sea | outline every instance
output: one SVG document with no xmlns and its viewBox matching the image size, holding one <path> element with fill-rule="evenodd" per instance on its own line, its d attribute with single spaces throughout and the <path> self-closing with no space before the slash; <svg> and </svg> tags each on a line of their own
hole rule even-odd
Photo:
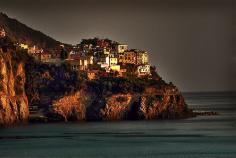
<svg viewBox="0 0 236 158">
<path fill-rule="evenodd" d="M 213 111 L 218 113 L 218 115 L 208 116 L 199 116 L 192 118 L 176 120 L 135 121 L 101 122 L 58 123 L 20 125 L 12 127 L 8 127 L 0 128 L 0 157 L 3 158 L 147 158 L 224 158 L 236 158 L 236 121 L 235 116 L 236 100 L 235 93 L 229 92 L 221 92 L 205 93 L 184 93 L 187 104 L 196 111 Z"/>
</svg>

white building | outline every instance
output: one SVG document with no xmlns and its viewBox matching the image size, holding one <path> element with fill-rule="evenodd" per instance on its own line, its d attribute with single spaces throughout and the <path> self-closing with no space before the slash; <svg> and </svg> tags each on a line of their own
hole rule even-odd
<svg viewBox="0 0 236 158">
<path fill-rule="evenodd" d="M 110 57 L 110 61 L 109 64 L 110 66 L 115 65 L 117 65 L 118 61 L 118 59 L 114 57 Z"/>
<path fill-rule="evenodd" d="M 148 65 L 141 65 L 137 67 L 137 73 L 138 77 L 149 75 L 150 75 L 150 65 L 146 64 Z"/>
<path fill-rule="evenodd" d="M 119 44 L 117 45 L 116 46 L 116 52 L 118 53 L 122 53 L 127 50 L 128 50 L 128 45 L 123 44 Z"/>
<path fill-rule="evenodd" d="M 106 63 L 110 66 L 117 65 L 118 61 L 118 57 L 117 59 L 114 54 L 110 54 L 110 55 L 106 57 Z"/>
<path fill-rule="evenodd" d="M 105 63 L 103 62 L 99 63 L 102 64 L 106 64 L 108 66 L 117 65 L 118 61 L 119 60 L 115 57 L 111 56 L 106 56 L 105 59 Z"/>
<path fill-rule="evenodd" d="M 143 64 L 148 64 L 148 59 L 149 61 L 148 57 L 149 59 L 148 54 L 148 52 L 144 51 L 139 51 L 141 50 L 137 51 L 137 59 L 135 60 L 137 60 L 136 64 L 138 65 Z"/>
<path fill-rule="evenodd" d="M 79 61 L 80 69 L 82 70 L 86 70 L 88 67 L 88 65 L 92 65 L 93 63 L 93 56 L 88 56 L 86 57 L 81 57 Z"/>
<path fill-rule="evenodd" d="M 111 70 L 119 71 L 120 69 L 120 65 L 117 65 L 118 61 L 118 58 L 117 58 L 112 55 L 109 55 L 104 58 L 105 60 L 97 63 L 100 64 L 101 68 L 105 68 L 108 72 Z"/>
</svg>

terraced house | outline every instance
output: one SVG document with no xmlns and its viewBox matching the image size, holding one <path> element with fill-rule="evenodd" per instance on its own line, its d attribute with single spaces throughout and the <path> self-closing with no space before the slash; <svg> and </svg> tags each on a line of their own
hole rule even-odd
<svg viewBox="0 0 236 158">
<path fill-rule="evenodd" d="M 136 62 L 137 56 L 135 50 L 127 50 L 121 53 L 119 53 L 119 63 L 124 64 L 136 64 Z"/>
<path fill-rule="evenodd" d="M 148 52 L 146 51 L 136 50 L 136 57 L 137 55 L 136 59 L 136 63 L 137 65 L 144 64 L 148 64 L 149 60 L 148 62 L 149 58 L 148 60 Z"/>
<path fill-rule="evenodd" d="M 127 49 L 128 51 L 128 45 L 124 44 L 118 44 L 114 47 L 116 48 L 116 52 L 119 53 L 124 53 Z"/>
<path fill-rule="evenodd" d="M 148 65 L 139 65 L 137 68 L 137 76 L 140 77 L 148 75 L 150 75 L 150 65 L 146 64 Z"/>
</svg>

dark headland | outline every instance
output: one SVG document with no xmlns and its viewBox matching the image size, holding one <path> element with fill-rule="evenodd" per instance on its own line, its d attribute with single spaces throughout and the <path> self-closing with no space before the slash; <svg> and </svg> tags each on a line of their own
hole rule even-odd
<svg viewBox="0 0 236 158">
<path fill-rule="evenodd" d="M 0 15 L 0 125 L 28 122 L 28 120 L 37 122 L 40 121 L 46 122 L 55 121 L 88 121 L 111 120 L 140 120 L 163 119 L 174 119 L 191 117 L 201 113 L 194 113 L 188 108 L 183 96 L 176 86 L 171 83 L 167 83 L 161 78 L 157 72 L 157 68 L 149 64 L 149 55 L 146 50 L 130 49 L 127 44 L 123 44 L 109 39 L 101 39 L 97 38 L 87 39 L 83 39 L 78 45 L 73 45 L 62 43 L 13 19 L 2 13 Z"/>
</svg>

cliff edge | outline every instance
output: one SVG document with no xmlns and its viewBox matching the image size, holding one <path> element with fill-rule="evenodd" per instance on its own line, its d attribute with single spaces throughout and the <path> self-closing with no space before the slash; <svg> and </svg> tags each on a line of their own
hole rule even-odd
<svg viewBox="0 0 236 158">
<path fill-rule="evenodd" d="M 95 87 L 88 87 L 73 94 L 66 96 L 54 101 L 51 107 L 50 111 L 54 114 L 60 115 L 61 120 L 66 121 L 80 121 L 84 120 L 91 121 L 100 121 L 129 120 L 143 120 L 166 119 L 175 119 L 186 118 L 192 116 L 192 112 L 187 106 L 183 97 L 176 87 L 169 85 L 165 85 L 162 90 L 154 88 L 145 88 L 145 91 L 139 93 L 132 92 L 122 93 L 124 92 L 106 94 L 96 93 Z"/>
<path fill-rule="evenodd" d="M 4 53 L 0 48 L 0 125 L 3 124 L 10 124 L 20 122 L 26 122 L 28 119 L 29 115 L 28 100 L 26 95 L 24 86 L 26 81 L 25 73 L 24 62 L 20 60 L 18 63 L 15 57 L 14 59 L 14 52 Z"/>
<path fill-rule="evenodd" d="M 80 121 L 84 120 L 88 121 L 109 120 L 140 120 L 163 119 L 171 119 L 184 118 L 192 116 L 192 111 L 188 109 L 183 97 L 179 90 L 172 83 L 166 84 L 160 77 L 152 78 L 117 77 L 109 76 L 91 80 L 81 77 L 83 75 L 77 72 L 70 71 L 69 65 L 63 65 L 59 66 L 43 64 L 34 60 L 24 51 L 15 49 L 4 52 L 0 48 L 0 124 L 11 124 L 19 122 L 26 122 L 29 117 L 29 107 L 36 104 L 40 108 L 42 115 L 46 116 L 48 120 L 67 121 Z"/>
</svg>

